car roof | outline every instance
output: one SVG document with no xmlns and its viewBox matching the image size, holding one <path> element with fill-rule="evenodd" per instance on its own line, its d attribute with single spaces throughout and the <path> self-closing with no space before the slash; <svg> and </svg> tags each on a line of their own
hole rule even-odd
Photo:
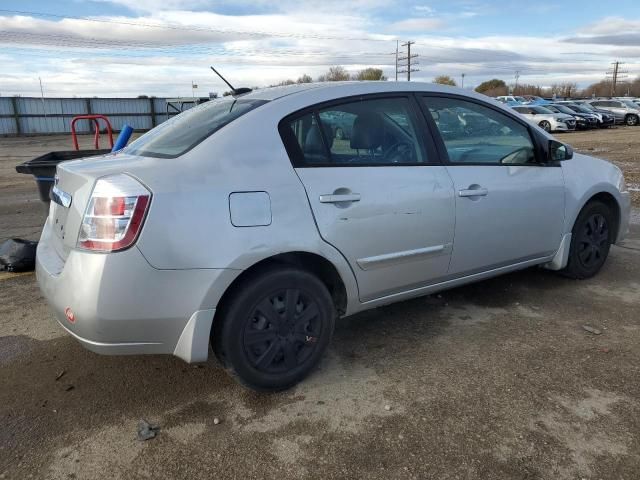
<svg viewBox="0 0 640 480">
<path fill-rule="evenodd" d="M 353 94 L 355 91 L 359 94 L 416 91 L 426 92 L 457 93 L 469 96 L 477 96 L 478 94 L 470 90 L 443 85 L 424 82 L 388 81 L 346 81 L 342 82 L 319 82 L 262 88 L 241 96 L 245 98 L 250 98 L 271 101 L 284 97 L 312 91 L 330 91 L 336 98 Z"/>
</svg>

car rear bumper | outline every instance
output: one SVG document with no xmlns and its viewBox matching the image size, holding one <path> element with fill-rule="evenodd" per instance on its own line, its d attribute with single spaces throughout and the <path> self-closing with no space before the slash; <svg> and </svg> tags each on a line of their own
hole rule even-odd
<svg viewBox="0 0 640 480">
<path fill-rule="evenodd" d="M 72 250 L 66 260 L 61 258 L 51 244 L 52 230 L 47 220 L 38 247 L 36 261 L 36 275 L 41 290 L 53 310 L 58 323 L 87 349 L 102 354 L 174 354 L 190 362 L 207 360 L 209 335 L 217 301 L 240 271 L 226 269 L 160 270 L 151 266 L 136 247 L 117 253 L 103 254 Z M 72 313 L 73 321 L 68 320 Z"/>
</svg>

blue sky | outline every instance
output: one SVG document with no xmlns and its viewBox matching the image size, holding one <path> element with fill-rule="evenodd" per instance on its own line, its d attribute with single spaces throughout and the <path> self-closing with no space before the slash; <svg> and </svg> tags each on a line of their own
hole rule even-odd
<svg viewBox="0 0 640 480">
<path fill-rule="evenodd" d="M 612 60 L 624 60 L 631 79 L 640 73 L 640 1 L 617 0 L 612 8 L 603 1 L 487 1 L 473 0 L 388 2 L 381 0 L 284 0 L 224 1 L 202 0 L 61 0 L 24 0 L 20 2 L 0 0 L 0 23 L 0 95 L 39 95 L 38 76 L 43 80 L 45 94 L 53 96 L 94 95 L 191 95 L 191 81 L 199 85 L 198 94 L 225 89 L 211 74 L 207 65 L 216 64 L 239 84 L 263 86 L 306 73 L 316 77 L 332 65 L 342 65 L 352 72 L 371 65 L 382 68 L 393 79 L 395 40 L 415 40 L 420 70 L 412 79 L 428 81 L 438 74 L 448 74 L 459 80 L 463 72 L 468 88 L 494 76 L 512 83 L 518 70 L 521 82 L 544 85 L 571 80 L 582 86 L 602 79 Z"/>
</svg>

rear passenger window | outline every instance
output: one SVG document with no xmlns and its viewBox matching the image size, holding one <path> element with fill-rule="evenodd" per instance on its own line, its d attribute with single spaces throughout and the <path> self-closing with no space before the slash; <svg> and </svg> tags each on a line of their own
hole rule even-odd
<svg viewBox="0 0 640 480">
<path fill-rule="evenodd" d="M 416 120 L 408 99 L 403 97 L 383 99 L 360 100 L 317 110 L 288 121 L 289 135 L 294 135 L 302 161 L 302 166 L 349 166 L 422 164 L 426 162 L 426 156 L 417 135 Z"/>
</svg>

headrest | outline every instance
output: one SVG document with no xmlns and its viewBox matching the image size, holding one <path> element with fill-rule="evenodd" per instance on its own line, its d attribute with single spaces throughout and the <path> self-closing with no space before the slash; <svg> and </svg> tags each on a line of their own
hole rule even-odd
<svg viewBox="0 0 640 480">
<path fill-rule="evenodd" d="M 359 114 L 354 121 L 350 144 L 351 149 L 361 149 L 372 150 L 377 148 L 382 145 L 384 132 L 384 125 L 382 117 L 376 113 Z"/>
<path fill-rule="evenodd" d="M 308 154 L 320 154 L 325 155 L 326 153 L 322 140 L 319 127 L 315 124 L 313 124 L 305 137 L 304 152 Z M 324 125 L 325 139 L 328 144 L 329 150 L 332 146 L 334 137 L 330 127 Z"/>
</svg>

